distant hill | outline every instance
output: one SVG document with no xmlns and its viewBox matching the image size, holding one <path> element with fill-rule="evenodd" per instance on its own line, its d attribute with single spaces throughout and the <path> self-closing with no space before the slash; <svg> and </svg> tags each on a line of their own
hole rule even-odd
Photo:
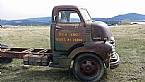
<svg viewBox="0 0 145 82">
<path fill-rule="evenodd" d="M 126 14 L 115 16 L 111 18 L 92 18 L 97 21 L 101 21 L 105 22 L 110 25 L 112 25 L 120 23 L 120 22 L 125 20 L 132 21 L 145 21 L 145 15 L 134 13 L 130 13 Z"/>
<path fill-rule="evenodd" d="M 51 17 L 41 17 L 39 18 L 32 18 L 17 20 L 9 20 L 11 21 L 5 20 L 0 20 L 0 25 L 50 25 L 51 23 Z M 99 21 L 103 21 L 107 23 L 112 25 L 113 24 L 117 24 L 121 21 L 125 20 L 134 21 L 145 21 L 145 15 L 134 13 L 130 13 L 126 14 L 115 16 L 111 18 L 91 18 L 94 20 Z"/>
<path fill-rule="evenodd" d="M 116 21 L 127 20 L 125 19 L 132 21 L 144 21 L 145 19 L 145 15 L 134 13 L 129 13 L 127 14 L 126 14 L 115 16 L 111 18 L 93 18 L 96 20 L 109 21 Z"/>
<path fill-rule="evenodd" d="M 145 19 L 145 15 L 134 13 L 127 13 L 129 14 L 119 15 L 112 18 L 114 20 L 123 20 L 127 19 L 131 21 L 144 21 Z"/>
<path fill-rule="evenodd" d="M 24 25 L 22 26 L 29 25 L 50 25 L 51 21 L 51 17 L 41 17 L 39 18 L 32 18 L 17 20 L 0 20 L 0 25 Z"/>
</svg>

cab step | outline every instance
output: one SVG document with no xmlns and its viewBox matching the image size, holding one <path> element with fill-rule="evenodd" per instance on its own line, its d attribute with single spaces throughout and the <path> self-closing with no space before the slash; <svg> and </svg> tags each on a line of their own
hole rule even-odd
<svg viewBox="0 0 145 82">
<path fill-rule="evenodd" d="M 64 66 L 54 63 L 50 62 L 49 67 L 60 68 L 64 68 Z"/>
</svg>

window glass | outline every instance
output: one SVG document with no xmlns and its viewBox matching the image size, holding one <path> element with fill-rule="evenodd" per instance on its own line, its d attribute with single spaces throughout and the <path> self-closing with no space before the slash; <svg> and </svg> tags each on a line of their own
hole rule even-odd
<svg viewBox="0 0 145 82">
<path fill-rule="evenodd" d="M 83 17 L 86 21 L 91 20 L 92 20 L 87 10 L 83 8 L 81 8 L 80 11 Z"/>
<path fill-rule="evenodd" d="M 77 12 L 73 11 L 60 11 L 59 14 L 59 22 L 66 23 L 75 23 L 80 22 L 80 18 Z"/>
</svg>

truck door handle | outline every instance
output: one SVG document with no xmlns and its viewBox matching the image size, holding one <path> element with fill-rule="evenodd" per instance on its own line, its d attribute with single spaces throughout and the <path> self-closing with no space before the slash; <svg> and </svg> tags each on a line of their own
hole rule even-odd
<svg viewBox="0 0 145 82">
<path fill-rule="evenodd" d="M 58 26 L 56 26 L 56 29 L 62 29 L 62 27 Z"/>
</svg>

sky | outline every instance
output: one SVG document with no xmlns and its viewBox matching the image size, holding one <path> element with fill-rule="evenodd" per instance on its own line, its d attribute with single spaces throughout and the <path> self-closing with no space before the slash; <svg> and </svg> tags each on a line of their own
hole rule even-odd
<svg viewBox="0 0 145 82">
<path fill-rule="evenodd" d="M 144 14 L 145 16 L 145 0 L 0 0 L 0 19 L 14 20 L 17 19 L 33 18 L 42 17 L 49 17 L 51 16 L 51 12 L 54 6 L 59 5 L 73 5 L 80 6 L 86 8 L 89 12 L 91 16 L 91 17 L 104 18 L 110 18 L 114 16 L 121 15 L 119 14 L 135 13 Z"/>
</svg>

